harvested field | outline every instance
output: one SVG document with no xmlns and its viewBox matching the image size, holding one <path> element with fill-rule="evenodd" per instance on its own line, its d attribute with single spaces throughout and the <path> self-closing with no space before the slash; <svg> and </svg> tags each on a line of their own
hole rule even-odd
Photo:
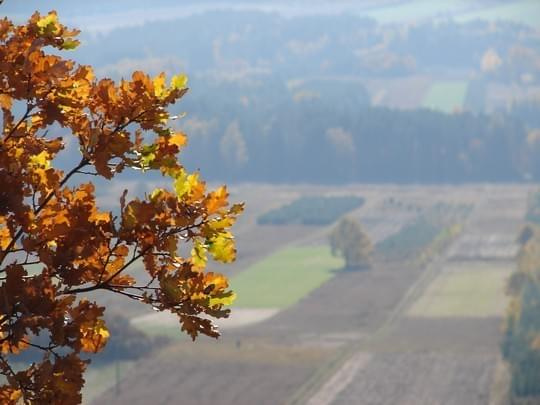
<svg viewBox="0 0 540 405">
<path fill-rule="evenodd" d="M 483 353 L 495 355 L 499 353 L 500 332 L 502 325 L 502 314 L 496 317 L 476 318 L 435 318 L 403 317 L 396 320 L 388 329 L 384 336 L 378 336 L 366 343 L 365 347 L 374 352 L 424 352 L 428 351 L 454 353 Z"/>
<path fill-rule="evenodd" d="M 124 379 L 121 386 L 130 388 L 121 391 L 121 395 L 117 397 L 113 389 L 108 391 L 95 403 L 140 405 L 157 404 L 168 405 L 178 403 L 190 405 L 227 404 L 249 405 L 253 404 L 276 405 L 276 398 L 286 398 L 307 378 L 315 366 L 325 359 L 328 353 L 325 349 L 278 346 L 255 342 L 243 342 L 239 346 L 236 342 L 223 340 L 216 343 L 208 343 L 201 341 L 195 344 L 190 342 L 180 343 L 163 351 L 160 355 L 143 362 Z M 149 384 L 141 384 L 142 380 Z"/>
<path fill-rule="evenodd" d="M 332 404 L 393 405 L 397 403 L 404 405 L 433 404 L 458 405 L 474 405 L 487 404 L 489 400 L 489 392 L 493 367 L 496 361 L 493 355 L 464 355 L 428 353 L 385 353 L 376 355 L 369 363 L 367 367 L 358 371 L 352 384 L 338 394 Z"/>
<path fill-rule="evenodd" d="M 526 199 L 522 193 L 488 198 L 478 205 L 474 214 L 468 222 L 463 236 L 451 248 L 448 254 L 449 258 L 453 260 L 511 260 L 515 258 L 518 248 L 516 237 L 522 225 L 526 209 Z"/>
<path fill-rule="evenodd" d="M 506 259 L 511 259 L 516 256 L 518 249 L 515 235 L 499 234 L 479 235 L 469 234 L 459 240 L 459 243 L 454 246 L 450 254 L 452 259 L 457 260 Z"/>
<path fill-rule="evenodd" d="M 350 374 L 341 376 L 349 381 L 346 387 L 338 391 L 332 390 L 331 400 L 323 403 L 330 403 L 336 405 L 353 403 L 362 405 L 375 404 L 486 404 L 491 403 L 493 380 L 500 371 L 497 367 L 500 358 L 498 353 L 500 318 L 484 318 L 480 320 L 457 318 L 450 320 L 435 319 L 403 318 L 393 325 L 387 334 L 378 337 L 367 343 L 359 353 L 371 353 L 370 361 L 355 367 L 349 363 Z"/>
<path fill-rule="evenodd" d="M 320 399 L 320 404 L 409 404 L 485 404 L 492 403 L 490 399 L 494 378 L 501 380 L 496 369 L 499 361 L 499 334 L 501 323 L 501 318 L 492 317 L 479 319 L 455 318 L 449 319 L 401 318 L 386 330 L 378 333 L 359 345 L 360 349 L 333 374 L 332 378 L 339 374 L 341 381 L 349 382 L 338 386 L 325 384 L 310 399 Z"/>
</svg>

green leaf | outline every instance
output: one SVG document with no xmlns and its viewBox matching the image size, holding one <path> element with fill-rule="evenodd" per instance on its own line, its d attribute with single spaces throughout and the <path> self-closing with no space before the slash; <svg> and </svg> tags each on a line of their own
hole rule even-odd
<svg viewBox="0 0 540 405">
<path fill-rule="evenodd" d="M 143 145 L 139 153 L 140 153 L 140 163 L 141 169 L 145 170 L 151 168 L 152 164 L 154 161 L 156 157 L 155 152 L 157 148 L 157 144 L 153 144 L 149 145 Z"/>
<path fill-rule="evenodd" d="M 76 40 L 68 39 L 64 39 L 61 49 L 66 50 L 72 50 L 76 48 L 80 45 L 80 41 Z"/>
</svg>

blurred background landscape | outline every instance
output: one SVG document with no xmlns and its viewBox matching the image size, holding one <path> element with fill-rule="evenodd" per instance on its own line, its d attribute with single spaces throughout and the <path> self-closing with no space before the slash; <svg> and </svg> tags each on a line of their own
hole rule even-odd
<svg viewBox="0 0 540 405">
<path fill-rule="evenodd" d="M 232 265 L 208 265 L 228 275 L 238 296 L 230 318 L 220 322 L 223 337 L 217 341 L 201 338 L 195 344 L 182 334 L 176 319 L 106 294 L 96 298 L 106 303 L 112 338 L 105 352 L 94 357 L 85 388 L 86 403 L 129 404 L 529 404 L 540 403 L 540 300 L 540 198 L 537 184 L 540 179 L 540 2 L 534 0 L 418 1 L 248 1 L 96 0 L 92 2 L 8 0 L 1 6 L 8 17 L 22 23 L 35 10 L 57 10 L 61 21 L 82 30 L 82 45 L 69 56 L 78 62 L 95 66 L 98 77 L 129 78 L 134 70 L 188 74 L 190 91 L 174 109 L 177 129 L 187 132 L 189 143 L 180 158 L 189 170 L 198 170 L 210 184 L 228 183 L 233 201 L 246 201 L 246 212 L 236 226 L 238 261 Z M 373 246 L 369 269 L 352 270 L 340 255 L 332 255 L 328 237 L 343 217 L 359 224 Z M 126 171 L 117 182 L 97 182 L 101 206 L 115 210 L 123 188 L 140 195 L 165 182 L 161 177 Z"/>
</svg>

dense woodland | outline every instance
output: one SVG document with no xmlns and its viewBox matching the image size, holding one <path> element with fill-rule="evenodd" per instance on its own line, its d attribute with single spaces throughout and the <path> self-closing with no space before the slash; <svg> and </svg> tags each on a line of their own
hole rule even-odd
<svg viewBox="0 0 540 405">
<path fill-rule="evenodd" d="M 184 162 L 192 169 L 200 169 L 212 180 L 240 182 L 244 181 L 332 183 L 368 182 L 419 183 L 454 183 L 488 181 L 504 182 L 540 179 L 540 164 L 536 158 L 540 148 L 533 131 L 539 127 L 540 105 L 535 99 L 527 99 L 486 112 L 487 87 L 494 84 L 524 88 L 538 80 L 540 38 L 532 28 L 510 22 L 473 22 L 460 24 L 452 21 L 427 22 L 409 25 L 381 25 L 369 18 L 348 15 L 283 17 L 277 14 L 248 11 L 213 11 L 169 21 L 148 23 L 142 27 L 126 27 L 84 37 L 82 46 L 76 52 L 78 59 L 97 65 L 99 74 L 118 78 L 137 67 L 145 67 L 149 72 L 185 70 L 190 78 L 190 94 L 174 109 L 177 114 L 187 114 L 177 125 L 190 136 Z M 370 78 L 386 80 L 412 77 L 416 75 L 449 78 L 467 78 L 467 90 L 461 111 L 448 114 L 424 108 L 401 110 L 372 105 L 373 96 L 362 82 Z"/>
<path fill-rule="evenodd" d="M 263 225 L 267 224 L 278 225 L 300 224 L 307 225 L 330 225 L 336 221 L 345 214 L 363 205 L 364 201 L 362 197 L 349 196 L 337 197 L 328 197 L 315 196 L 311 197 L 302 197 L 288 204 L 265 213 L 257 218 L 257 222 Z"/>
<path fill-rule="evenodd" d="M 522 122 L 509 115 L 477 115 L 466 113 L 450 115 L 428 110 L 402 111 L 370 107 L 335 105 L 339 100 L 328 97 L 299 104 L 285 101 L 270 112 L 258 111 L 249 116 L 238 114 L 238 119 L 229 122 L 231 114 L 216 106 L 209 123 L 193 117 L 187 120 L 187 129 L 192 135 L 189 148 L 194 158 L 204 151 L 207 158 L 203 161 L 186 159 L 186 164 L 197 165 L 213 179 L 243 181 L 345 183 L 350 182 L 415 182 L 434 183 L 438 182 L 511 181 L 540 178 L 540 167 L 536 158 L 538 147 L 530 148 L 527 142 L 527 132 Z M 229 103 L 228 110 L 235 109 Z"/>
<path fill-rule="evenodd" d="M 446 20 L 384 25 L 365 16 L 340 15 L 286 17 L 277 13 L 223 10 L 202 12 L 166 21 L 147 22 L 144 26 L 114 28 L 110 31 L 83 34 L 81 47 L 71 54 L 79 60 L 96 66 L 98 75 L 118 78 L 128 76 L 132 70 L 142 68 L 151 73 L 185 71 L 189 77 L 190 92 L 173 110 L 184 117 L 175 124 L 190 136 L 184 159 L 187 168 L 201 170 L 210 180 L 242 182 L 246 181 L 341 184 L 353 182 L 428 183 L 498 182 L 540 180 L 539 151 L 540 101 L 524 95 L 528 86 L 536 86 L 540 77 L 540 38 L 533 28 L 513 22 L 474 21 L 463 23 Z M 460 80 L 467 85 L 462 107 L 452 113 L 445 113 L 425 108 L 421 103 L 413 109 L 401 110 L 373 104 L 374 94 L 365 86 L 368 80 L 413 80 L 430 76 L 431 84 L 441 80 Z M 519 90 L 522 97 L 512 102 L 492 105 L 489 88 L 505 86 Z M 58 3 L 69 14 L 74 11 L 67 3 Z M 403 90 L 402 98 L 417 90 Z M 20 7 L 12 3 L 12 12 L 17 13 Z M 138 179 L 135 173 L 124 176 Z M 116 8 L 100 3 L 100 7 Z"/>
<path fill-rule="evenodd" d="M 540 215 L 540 192 L 530 195 L 530 197 L 526 219 L 530 222 L 522 231 L 519 237 L 520 249 L 517 260 L 517 268 L 508 282 L 507 292 L 511 299 L 505 324 L 505 334 L 502 344 L 502 354 L 510 365 L 511 377 L 511 394 L 516 397 L 538 397 L 540 393 L 540 386 L 538 382 L 540 378 L 540 353 L 538 349 L 540 345 L 540 274 L 538 266 L 540 258 Z"/>
</svg>

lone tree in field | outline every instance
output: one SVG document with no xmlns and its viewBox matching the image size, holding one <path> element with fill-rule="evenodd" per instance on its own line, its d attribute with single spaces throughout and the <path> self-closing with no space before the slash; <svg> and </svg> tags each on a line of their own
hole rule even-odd
<svg viewBox="0 0 540 405">
<path fill-rule="evenodd" d="M 351 269 L 369 268 L 372 263 L 373 246 L 367 234 L 362 229 L 359 223 L 351 219 L 345 218 L 334 228 L 330 235 L 330 243 L 333 254 L 342 256 L 345 260 L 346 264 L 346 268 Z"/>
<path fill-rule="evenodd" d="M 204 270 L 208 256 L 220 262 L 232 262 L 235 257 L 234 239 L 229 229 L 243 209 L 241 204 L 229 206 L 227 190 L 224 186 L 208 193 L 198 173 L 188 173 L 177 160 L 177 155 L 186 143 L 186 136 L 170 129 L 167 109 L 187 92 L 187 79 L 184 75 L 173 76 L 168 85 L 164 73 L 152 78 L 141 72 L 134 72 L 131 79 L 116 83 L 109 79 L 96 80 L 91 67 L 80 65 L 56 55 L 61 51 L 76 48 L 78 31 L 68 29 L 59 23 L 55 11 L 43 16 L 36 12 L 25 25 L 17 26 L 6 18 L 0 20 L 0 106 L 3 117 L 0 138 L 0 372 L 6 377 L 0 388 L 0 403 L 80 404 L 84 373 L 89 361 L 81 359 L 81 352 L 98 352 L 106 345 L 109 335 L 103 316 L 105 308 L 83 296 L 95 291 L 119 295 L 177 315 L 182 329 L 194 339 L 201 333 L 213 337 L 220 336 L 210 318 L 227 317 L 234 295 L 225 276 Z M 111 180 L 120 172 L 133 169 L 144 172 L 154 169 L 170 180 L 173 191 L 157 188 L 143 198 L 129 198 L 127 189 L 119 198 L 119 209 L 113 213 L 100 210 L 96 205 L 93 183 L 83 180 L 95 176 Z M 53 167 L 66 142 L 58 133 L 67 133 L 79 150 L 70 169 L 64 171 Z M 26 367 L 16 367 L 17 353 L 32 349 L 42 353 L 41 360 Z M 134 263 L 142 263 L 146 271 L 144 277 L 135 278 L 129 271 Z M 178 255 L 179 246 L 187 244 L 192 252 L 184 257 Z"/>
</svg>

